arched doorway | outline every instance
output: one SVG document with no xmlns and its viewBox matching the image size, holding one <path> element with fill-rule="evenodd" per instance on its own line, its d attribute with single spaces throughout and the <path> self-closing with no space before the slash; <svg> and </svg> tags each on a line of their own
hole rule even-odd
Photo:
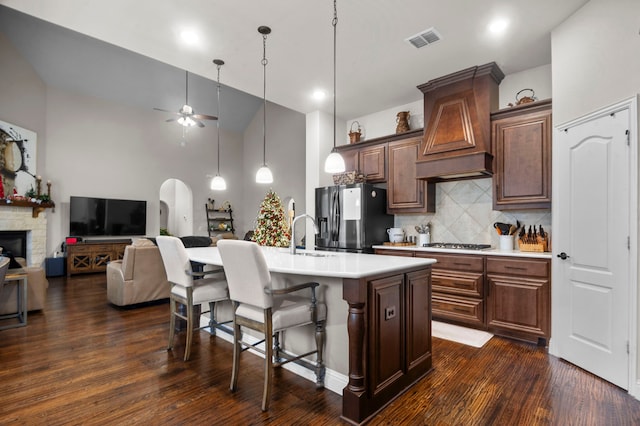
<svg viewBox="0 0 640 426">
<path fill-rule="evenodd" d="M 193 235 L 193 198 L 191 189 L 183 182 L 177 179 L 170 178 L 163 183 L 160 188 L 160 224 L 161 228 L 165 228 L 169 234 L 180 237 L 183 236 Z"/>
</svg>

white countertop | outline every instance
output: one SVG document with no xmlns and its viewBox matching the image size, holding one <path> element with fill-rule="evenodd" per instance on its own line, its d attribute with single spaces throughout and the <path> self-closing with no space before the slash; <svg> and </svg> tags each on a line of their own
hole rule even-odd
<svg viewBox="0 0 640 426">
<path fill-rule="evenodd" d="M 450 249 L 444 248 L 423 247 L 413 246 L 401 246 L 379 245 L 374 245 L 374 249 L 396 250 L 403 251 L 419 251 L 437 253 L 469 254 L 476 255 L 491 255 L 504 256 L 519 257 L 536 258 L 551 259 L 553 253 L 549 252 L 524 252 L 517 250 L 509 252 L 500 250 L 495 248 L 491 248 L 480 250 Z"/>
<path fill-rule="evenodd" d="M 296 250 L 301 254 L 291 255 L 288 248 L 261 247 L 265 255 L 268 268 L 272 272 L 303 275 L 345 278 L 360 278 L 373 275 L 404 270 L 408 268 L 431 265 L 435 263 L 435 259 L 423 258 L 399 257 L 390 256 L 383 259 L 378 255 L 368 254 L 302 250 Z M 206 264 L 222 266 L 222 262 L 217 247 L 198 247 L 187 249 L 190 260 Z M 315 258 L 314 254 L 325 256 Z"/>
</svg>

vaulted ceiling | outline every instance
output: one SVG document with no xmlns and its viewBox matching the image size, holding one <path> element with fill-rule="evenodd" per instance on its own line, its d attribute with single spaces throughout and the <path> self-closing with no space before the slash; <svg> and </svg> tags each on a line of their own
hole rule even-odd
<svg viewBox="0 0 640 426">
<path fill-rule="evenodd" d="M 198 88 L 213 87 L 217 69 L 211 61 L 216 57 L 226 61 L 220 75 L 225 88 L 225 108 L 240 120 L 245 110 L 251 116 L 259 106 L 263 91 L 263 39 L 256 29 L 263 24 L 273 29 L 267 40 L 267 100 L 303 113 L 318 110 L 332 111 L 331 95 L 333 88 L 333 2 L 329 0 L 184 0 L 180 1 L 130 0 L 89 1 L 83 0 L 0 0 L 0 27 L 47 84 L 109 98 L 121 98 L 145 107 L 179 108 L 184 100 L 184 69 L 194 74 L 189 96 L 199 113 L 215 113 L 212 96 L 198 100 L 198 93 L 210 93 Z M 588 1 L 586 0 L 404 0 L 400 2 L 385 0 L 339 0 L 337 34 L 337 114 L 346 120 L 418 100 L 422 97 L 416 86 L 438 77 L 472 66 L 494 61 L 508 74 L 551 63 L 550 31 Z M 440 34 L 441 40 L 418 50 L 405 39 L 432 27 Z M 495 35 L 486 28 L 497 17 L 510 22 L 503 35 Z M 199 43 L 188 46 L 178 37 L 185 28 L 198 34 Z M 312 94 L 318 88 L 330 95 L 322 103 L 313 99 Z"/>
</svg>

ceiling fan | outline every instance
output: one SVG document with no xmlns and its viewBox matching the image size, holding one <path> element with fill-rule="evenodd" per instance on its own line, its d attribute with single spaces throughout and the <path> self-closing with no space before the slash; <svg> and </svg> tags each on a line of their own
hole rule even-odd
<svg viewBox="0 0 640 426">
<path fill-rule="evenodd" d="M 188 71 L 186 71 L 186 90 L 185 103 L 178 112 L 174 112 L 159 108 L 153 108 L 155 110 L 172 113 L 179 117 L 167 119 L 166 122 L 170 122 L 177 121 L 181 125 L 187 127 L 195 126 L 204 127 L 204 125 L 201 120 L 217 120 L 218 118 L 214 116 L 202 114 L 196 114 L 192 107 L 188 103 Z"/>
</svg>

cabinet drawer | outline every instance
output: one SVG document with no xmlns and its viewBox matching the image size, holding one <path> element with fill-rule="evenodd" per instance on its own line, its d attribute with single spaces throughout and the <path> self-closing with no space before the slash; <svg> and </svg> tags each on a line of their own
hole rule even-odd
<svg viewBox="0 0 640 426">
<path fill-rule="evenodd" d="M 462 295 L 466 296 L 482 298 L 484 294 L 483 287 L 484 278 L 482 273 L 470 273 L 451 271 L 433 270 L 432 275 L 432 287 L 434 292 L 438 292 Z"/>
<path fill-rule="evenodd" d="M 404 250 L 382 249 L 375 249 L 375 254 L 382 255 L 398 256 L 409 257 L 414 257 L 414 251 Z"/>
<path fill-rule="evenodd" d="M 71 245 L 67 246 L 67 251 L 73 254 L 85 254 L 90 253 L 94 250 L 93 247 L 95 246 L 81 245 Z"/>
<path fill-rule="evenodd" d="M 489 257 L 487 260 L 487 274 L 501 274 L 516 275 L 540 277 L 549 277 L 549 261 L 544 259 L 540 260 L 509 258 L 495 258 Z"/>
<path fill-rule="evenodd" d="M 449 255 L 428 253 L 429 252 L 417 252 L 417 256 L 422 257 L 427 257 L 436 259 L 437 263 L 433 265 L 433 269 L 446 269 L 458 271 L 473 272 L 478 272 L 482 273 L 484 270 L 484 257 L 482 256 Z"/>
<path fill-rule="evenodd" d="M 477 299 L 458 297 L 446 295 L 434 292 L 432 296 L 432 317 L 435 319 L 443 319 L 450 320 L 475 326 L 477 328 L 484 328 L 484 303 L 482 299 Z"/>
</svg>

